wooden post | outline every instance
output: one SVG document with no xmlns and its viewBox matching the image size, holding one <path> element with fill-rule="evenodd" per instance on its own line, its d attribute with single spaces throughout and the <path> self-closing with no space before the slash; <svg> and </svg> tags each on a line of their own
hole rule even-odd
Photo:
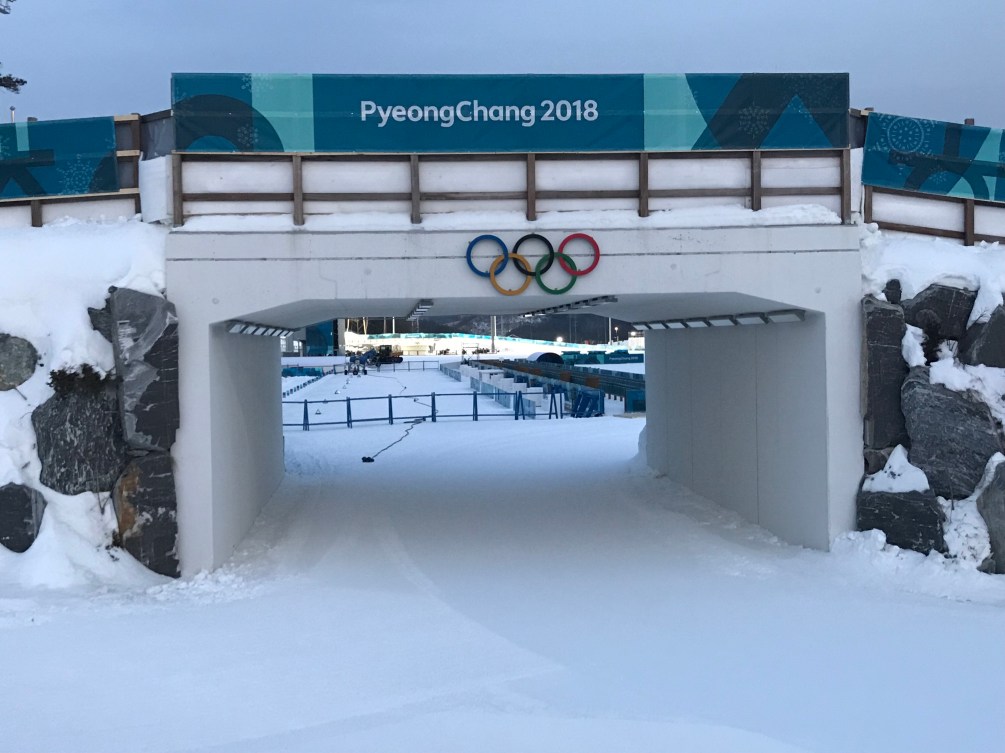
<svg viewBox="0 0 1005 753">
<path fill-rule="evenodd" d="M 296 226 L 301 226 L 305 224 L 304 211 L 303 175 L 302 154 L 292 154 L 293 183 L 293 224 Z"/>
<path fill-rule="evenodd" d="M 841 217 L 842 223 L 847 224 L 851 223 L 851 162 L 849 149 L 842 149 L 841 154 Z"/>
<path fill-rule="evenodd" d="M 173 227 L 181 227 L 184 223 L 184 211 L 182 169 L 183 160 L 180 152 L 174 152 L 171 157 L 172 161 L 173 210 Z"/>
<path fill-rule="evenodd" d="M 750 175 L 751 209 L 757 211 L 761 209 L 762 203 L 761 168 L 761 153 L 758 149 L 751 152 Z"/>
<path fill-rule="evenodd" d="M 40 200 L 35 199 L 30 202 L 31 222 L 32 227 L 43 227 L 43 221 L 42 204 Z"/>
<path fill-rule="evenodd" d="M 868 185 L 863 185 L 863 221 L 870 224 L 873 220 L 873 187 Z"/>
<path fill-rule="evenodd" d="M 649 217 L 649 161 L 647 152 L 640 152 L 638 166 L 639 204 L 638 213 L 640 217 Z"/>
<path fill-rule="evenodd" d="M 411 208 L 411 220 L 412 224 L 421 224 L 420 201 L 420 185 L 419 162 L 417 153 L 410 155 Z"/>
<path fill-rule="evenodd" d="M 964 244 L 967 246 L 975 246 L 975 203 L 974 199 L 964 199 Z"/>
<path fill-rule="evenodd" d="M 527 189 L 526 204 L 526 218 L 529 222 L 537 220 L 536 205 L 536 156 L 532 153 L 528 153 L 526 161 L 526 185 Z"/>
</svg>

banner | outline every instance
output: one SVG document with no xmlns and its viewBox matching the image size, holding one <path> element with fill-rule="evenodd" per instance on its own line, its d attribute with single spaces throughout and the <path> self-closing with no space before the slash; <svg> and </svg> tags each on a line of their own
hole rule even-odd
<svg viewBox="0 0 1005 753">
<path fill-rule="evenodd" d="M 27 122 L 0 124 L 0 199 L 113 192 L 119 191 L 114 118 L 99 118 Z"/>
<path fill-rule="evenodd" d="M 295 152 L 569 152 L 840 148 L 847 147 L 848 74 L 712 74 L 665 76 L 619 75 L 381 75 L 173 74 L 172 90 L 177 150 L 186 151 Z"/>
<path fill-rule="evenodd" d="M 868 116 L 863 163 L 863 183 L 867 185 L 949 196 L 1005 202 L 1005 130 L 873 113 Z"/>
</svg>

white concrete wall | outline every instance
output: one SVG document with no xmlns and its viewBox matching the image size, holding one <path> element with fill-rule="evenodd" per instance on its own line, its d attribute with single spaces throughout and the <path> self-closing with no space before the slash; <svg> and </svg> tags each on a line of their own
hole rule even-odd
<svg viewBox="0 0 1005 753">
<path fill-rule="evenodd" d="M 744 228 L 653 228 L 641 226 L 544 230 L 551 237 L 577 230 L 591 231 L 604 250 L 600 266 L 562 300 L 614 294 L 619 301 L 599 313 L 633 321 L 792 307 L 818 312 L 805 323 L 691 333 L 679 341 L 671 335 L 649 336 L 649 454 L 652 464 L 722 503 L 753 517 L 780 535 L 798 543 L 825 548 L 833 535 L 853 528 L 855 490 L 861 474 L 861 421 L 858 408 L 860 265 L 857 228 L 836 225 Z M 278 339 L 225 334 L 219 324 L 233 318 L 294 329 L 312 321 L 349 316 L 406 315 L 419 298 L 433 298 L 433 313 L 507 313 L 554 305 L 557 299 L 533 287 L 520 297 L 503 297 L 468 269 L 463 254 L 472 235 L 492 229 L 474 226 L 469 230 L 380 230 L 349 232 L 173 232 L 167 242 L 167 295 L 176 305 L 180 322 L 180 383 L 182 422 L 176 446 L 182 569 L 188 573 L 220 564 L 242 538 L 282 476 Z M 664 352 L 670 343 L 686 342 L 686 358 Z M 508 238 L 531 230 L 530 225 L 501 231 Z M 718 470 L 726 462 L 736 478 L 724 479 Z M 738 395 L 728 416 L 724 395 Z M 685 424 L 668 417 L 692 416 Z"/>
<path fill-rule="evenodd" d="M 844 327 L 845 336 L 830 343 L 833 362 L 828 364 L 825 318 L 813 313 L 802 323 L 651 332 L 646 335 L 647 419 L 647 452 L 650 465 L 674 480 L 761 525 L 788 541 L 825 550 L 835 535 L 853 528 L 855 490 L 861 470 L 860 448 L 861 424 L 846 386 L 855 381 L 858 359 L 847 360 L 850 355 L 847 339 L 857 348 L 856 332 Z"/>
</svg>

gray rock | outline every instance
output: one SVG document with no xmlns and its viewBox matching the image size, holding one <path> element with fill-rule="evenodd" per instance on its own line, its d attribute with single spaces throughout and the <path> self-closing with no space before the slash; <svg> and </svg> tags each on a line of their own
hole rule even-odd
<svg viewBox="0 0 1005 753">
<path fill-rule="evenodd" d="M 32 423 L 36 433 L 38 454 L 42 465 L 40 480 L 42 484 L 63 494 L 72 495 L 88 491 L 109 491 L 127 461 L 127 448 L 121 437 L 120 431 L 116 390 L 111 383 L 97 384 L 80 380 L 79 386 L 71 387 L 64 395 L 56 394 L 32 412 Z"/>
<path fill-rule="evenodd" d="M 885 532 L 887 543 L 926 554 L 933 550 L 944 553 L 948 551 L 944 539 L 944 525 L 945 517 L 941 506 L 932 491 L 888 492 L 866 492 L 860 490 L 857 500 L 857 525 L 859 530 L 879 529 Z"/>
<path fill-rule="evenodd" d="M 865 470 L 866 475 L 872 475 L 884 469 L 894 448 L 891 447 L 880 449 L 872 449 L 866 448 L 863 453 Z"/>
<path fill-rule="evenodd" d="M 867 449 L 880 449 L 906 443 L 907 439 L 904 417 L 901 408 L 901 386 L 909 370 L 902 356 L 902 342 L 905 331 L 904 315 L 899 306 L 881 302 L 870 295 L 862 300 L 863 324 L 863 374 L 862 395 L 864 402 L 864 444 Z"/>
<path fill-rule="evenodd" d="M 27 550 L 34 541 L 40 528 L 45 504 L 44 497 L 38 491 L 26 486 L 15 484 L 6 484 L 0 488 L 0 544 L 10 550 L 21 553 Z"/>
<path fill-rule="evenodd" d="M 992 313 L 987 323 L 980 323 L 972 325 L 966 332 L 959 346 L 959 360 L 963 363 L 970 365 L 982 365 L 1005 369 L 1005 308 L 998 306 Z"/>
<path fill-rule="evenodd" d="M 1005 574 L 1005 463 L 1001 463 L 995 469 L 989 483 L 985 487 L 977 499 L 977 507 L 988 528 L 990 538 L 993 573 Z"/>
<path fill-rule="evenodd" d="M 27 340 L 6 334 L 0 333 L 0 391 L 5 391 L 13 389 L 26 381 L 33 375 L 38 363 L 38 353 L 34 346 Z"/>
<path fill-rule="evenodd" d="M 919 313 L 926 309 L 932 310 L 940 322 L 940 340 L 961 340 L 966 330 L 968 321 L 976 299 L 976 292 L 937 284 L 933 284 L 926 288 L 911 299 L 903 301 L 902 305 L 907 323 L 924 329 L 924 323 L 919 321 Z"/>
<path fill-rule="evenodd" d="M 173 443 L 179 423 L 177 372 L 177 321 L 174 306 L 163 298 L 119 287 L 111 292 L 110 305 L 114 328 L 113 347 L 119 383 L 119 395 L 124 437 L 130 448 L 148 451 L 168 451 Z"/>
<path fill-rule="evenodd" d="M 112 341 L 113 335 L 112 318 L 110 308 L 110 302 L 106 300 L 106 304 L 103 308 L 99 309 L 88 307 L 87 311 L 93 329 L 98 332 L 110 342 Z"/>
<path fill-rule="evenodd" d="M 910 440 L 909 461 L 924 471 L 935 494 L 948 499 L 963 499 L 970 495 L 982 478 L 987 461 L 993 454 L 1002 450 L 1002 441 L 987 405 L 971 394 L 952 391 L 941 385 L 931 385 L 928 366 L 912 368 L 902 388 L 902 405 Z"/>
<path fill-rule="evenodd" d="M 180 575 L 176 549 L 178 532 L 176 512 L 177 508 L 171 458 L 168 454 L 155 453 L 142 457 L 134 458 L 114 485 L 113 498 L 119 526 L 119 536 L 123 547 L 138 560 L 153 571 L 172 577 Z"/>
</svg>

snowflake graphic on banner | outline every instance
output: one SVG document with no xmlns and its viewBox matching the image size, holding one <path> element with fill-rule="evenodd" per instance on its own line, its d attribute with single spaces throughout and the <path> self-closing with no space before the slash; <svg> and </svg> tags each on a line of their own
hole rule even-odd
<svg viewBox="0 0 1005 753">
<path fill-rule="evenodd" d="M 740 110 L 738 114 L 740 127 L 743 132 L 750 136 L 759 136 L 764 133 L 767 127 L 769 114 L 768 110 L 755 104 L 751 104 Z"/>
<path fill-rule="evenodd" d="M 94 166 L 79 159 L 64 163 L 58 167 L 60 179 L 60 192 L 71 194 L 84 194 L 89 192 L 94 175 Z"/>
</svg>

